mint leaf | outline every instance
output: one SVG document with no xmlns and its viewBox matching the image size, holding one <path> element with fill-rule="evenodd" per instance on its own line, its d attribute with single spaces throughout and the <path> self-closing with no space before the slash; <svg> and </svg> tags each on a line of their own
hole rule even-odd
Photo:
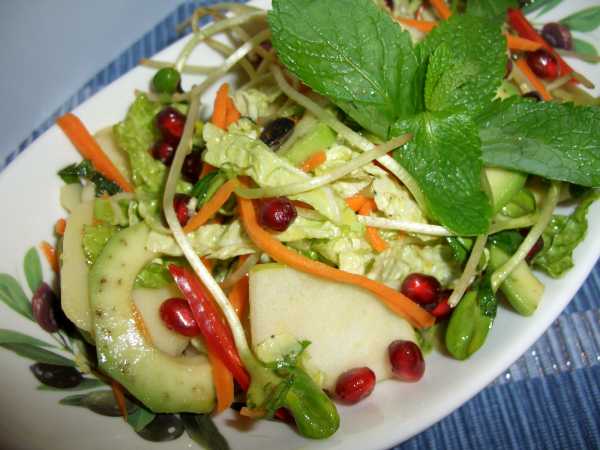
<svg viewBox="0 0 600 450">
<path fill-rule="evenodd" d="M 584 238 L 588 228 L 587 215 L 588 210 L 592 203 L 600 197 L 600 193 L 593 191 L 584 197 L 579 205 L 570 216 L 560 215 L 555 215 L 546 229 L 543 234 L 544 247 L 541 252 L 537 255 L 533 261 L 533 265 L 537 268 L 542 270 L 552 277 L 557 278 L 561 276 L 574 265 L 573 258 L 573 251 Z"/>
<path fill-rule="evenodd" d="M 445 77 L 450 81 L 454 75 L 458 81 L 454 84 L 448 83 L 446 89 L 440 89 L 436 96 L 435 104 L 447 108 L 462 109 L 474 114 L 485 110 L 494 97 L 504 77 L 506 61 L 506 44 L 498 22 L 475 16 L 466 16 L 454 15 L 448 20 L 441 22 L 416 48 L 422 63 L 428 62 L 432 65 L 439 66 L 443 62 L 443 67 L 449 72 Z M 443 45 L 447 46 L 448 51 L 438 50 Z M 435 69 L 428 69 L 428 75 Z"/>
<path fill-rule="evenodd" d="M 480 134 L 484 162 L 488 165 L 520 171 L 541 176 L 550 179 L 559 180 L 590 187 L 600 187 L 600 114 L 600 109 L 594 107 L 576 106 L 569 103 L 535 102 L 518 100 L 496 101 L 489 110 L 477 119 L 481 125 Z"/>
<path fill-rule="evenodd" d="M 482 163 L 480 157 L 480 145 L 476 126 L 465 113 L 454 114 L 426 112 L 418 115 L 413 119 L 401 121 L 395 124 L 392 131 L 395 136 L 408 132 L 413 132 L 413 139 L 404 147 L 395 151 L 394 156 L 398 161 L 417 181 L 424 195 L 427 209 L 432 218 L 459 235 L 473 235 L 485 233 L 488 229 L 491 215 L 491 207 L 487 198 L 481 187 Z"/>
<path fill-rule="evenodd" d="M 327 97 L 363 127 L 384 139 L 388 137 L 390 127 L 399 117 L 404 117 L 417 111 L 420 92 L 413 86 L 418 65 L 409 34 L 401 29 L 386 12 L 379 8 L 370 0 L 273 0 L 273 10 L 269 13 L 269 22 L 273 36 L 272 41 L 280 59 L 288 69 L 314 90 Z"/>
<path fill-rule="evenodd" d="M 486 17 L 503 20 L 508 8 L 519 8 L 519 0 L 469 0 L 467 3 L 466 13 L 478 16 Z"/>
</svg>

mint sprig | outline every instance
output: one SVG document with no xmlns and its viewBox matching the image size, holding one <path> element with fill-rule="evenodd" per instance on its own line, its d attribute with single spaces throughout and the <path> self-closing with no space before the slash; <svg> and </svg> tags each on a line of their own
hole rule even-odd
<svg viewBox="0 0 600 450">
<path fill-rule="evenodd" d="M 412 45 L 406 32 L 386 13 L 369 0 L 273 0 L 273 9 L 269 14 L 274 46 L 281 61 L 309 87 L 328 98 L 365 129 L 383 139 L 408 131 L 415 135 L 410 143 L 395 152 L 395 157 L 419 185 L 428 215 L 458 235 L 484 234 L 489 228 L 491 210 L 487 196 L 482 192 L 481 175 L 483 163 L 589 186 L 600 186 L 600 140 L 593 123 L 598 123 L 598 109 L 546 103 L 503 103 L 493 101 L 504 75 L 507 58 L 505 38 L 501 35 L 502 12 L 515 1 L 469 1 L 466 15 L 456 15 L 442 22 L 417 46 Z"/>
</svg>

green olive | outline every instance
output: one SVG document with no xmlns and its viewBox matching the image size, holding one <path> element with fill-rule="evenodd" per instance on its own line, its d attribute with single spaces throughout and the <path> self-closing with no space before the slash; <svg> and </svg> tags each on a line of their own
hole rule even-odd
<svg viewBox="0 0 600 450">
<path fill-rule="evenodd" d="M 172 94 L 176 92 L 180 84 L 181 76 L 179 72 L 175 69 L 170 67 L 159 69 L 153 78 L 152 83 L 153 88 L 155 92 L 160 93 Z"/>
</svg>

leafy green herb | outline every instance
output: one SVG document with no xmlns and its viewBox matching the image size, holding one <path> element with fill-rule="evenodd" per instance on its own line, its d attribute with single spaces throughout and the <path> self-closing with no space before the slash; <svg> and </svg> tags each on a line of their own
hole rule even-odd
<svg viewBox="0 0 600 450">
<path fill-rule="evenodd" d="M 535 267 L 544 271 L 552 277 L 557 278 L 561 276 L 574 265 L 573 260 L 573 251 L 584 238 L 588 228 L 587 215 L 588 210 L 592 203 L 600 197 L 599 191 L 592 191 L 583 198 L 578 206 L 572 214 L 568 216 L 562 215 L 555 215 L 546 229 L 543 234 L 544 247 L 540 253 L 534 258 L 533 263 Z"/>
<path fill-rule="evenodd" d="M 226 440 L 215 425 L 210 416 L 205 414 L 192 414 L 184 413 L 180 415 L 186 431 L 190 438 L 208 450 L 229 450 L 230 448 Z"/>
<path fill-rule="evenodd" d="M 29 300 L 23 291 L 20 285 L 15 278 L 8 274 L 0 274 L 0 299 L 12 309 L 23 316 L 33 321 L 32 307 Z"/>
<path fill-rule="evenodd" d="M 89 180 L 94 183 L 96 195 L 100 196 L 104 194 L 113 195 L 121 191 L 121 188 L 115 183 L 109 180 L 95 170 L 89 160 L 84 160 L 78 164 L 72 164 L 60 170 L 58 174 L 65 183 L 70 184 L 79 183 L 81 179 Z"/>
<path fill-rule="evenodd" d="M 31 247 L 27 252 L 24 259 L 23 266 L 27 282 L 29 287 L 32 292 L 35 292 L 39 286 L 43 282 L 42 273 L 41 262 L 39 256 L 35 247 Z"/>
<path fill-rule="evenodd" d="M 416 47 L 422 65 L 428 63 L 425 90 L 426 105 L 428 110 L 435 111 L 460 110 L 466 113 L 475 114 L 486 109 L 495 96 L 504 76 L 506 64 L 506 48 L 505 39 L 501 34 L 499 24 L 482 17 L 454 15 L 448 20 L 442 22 Z M 435 96 L 428 101 L 428 92 L 432 90 L 431 85 L 435 86 Z"/>
<path fill-rule="evenodd" d="M 509 8 L 515 8 L 519 7 L 519 0 L 469 0 L 467 3 L 466 13 L 474 15 L 492 18 L 499 20 L 503 20 L 508 9 Z"/>
<path fill-rule="evenodd" d="M 395 151 L 394 156 L 400 163 L 415 179 L 420 181 L 420 188 L 425 196 L 426 207 L 431 217 L 435 219 L 459 235 L 474 235 L 483 233 L 488 229 L 491 215 L 491 207 L 488 199 L 481 187 L 481 173 L 483 166 L 479 156 L 479 141 L 476 127 L 466 114 L 424 113 L 409 121 L 395 123 L 393 132 L 398 135 L 408 132 L 413 132 L 413 139 L 404 147 Z"/>
<path fill-rule="evenodd" d="M 484 163 L 491 165 L 529 173 L 556 180 L 565 181 L 585 186 L 600 186 L 600 129 L 597 125 L 600 121 L 600 108 L 577 106 L 568 103 L 536 102 L 509 99 L 505 101 L 496 101 L 490 109 L 479 118 Z"/>
<path fill-rule="evenodd" d="M 370 0 L 273 1 L 273 9 L 269 14 L 269 22 L 273 35 L 273 43 L 282 62 L 306 84 L 316 91 L 328 97 L 359 124 L 384 139 L 389 136 L 389 128 L 399 118 L 415 113 L 418 100 L 413 84 L 418 64 L 409 34 L 394 23 L 386 12 L 379 8 Z"/>
<path fill-rule="evenodd" d="M 574 31 L 587 32 L 591 32 L 600 26 L 600 6 L 595 6 L 577 12 L 561 20 L 561 23 Z"/>
</svg>

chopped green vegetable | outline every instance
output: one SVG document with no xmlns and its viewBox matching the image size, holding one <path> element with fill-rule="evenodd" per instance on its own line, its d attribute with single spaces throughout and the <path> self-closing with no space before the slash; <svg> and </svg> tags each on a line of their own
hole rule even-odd
<svg viewBox="0 0 600 450">
<path fill-rule="evenodd" d="M 65 183 L 70 184 L 80 183 L 81 179 L 87 180 L 94 183 L 96 196 L 100 196 L 105 194 L 112 195 L 121 192 L 121 188 L 115 183 L 109 180 L 95 170 L 89 160 L 84 160 L 78 164 L 72 164 L 60 170 L 58 174 Z"/>
<path fill-rule="evenodd" d="M 579 205 L 571 215 L 554 215 L 550 223 L 543 234 L 544 247 L 541 252 L 537 255 L 533 261 L 535 267 L 542 270 L 552 277 L 557 278 L 561 276 L 574 265 L 573 258 L 573 251 L 584 238 L 588 228 L 587 213 L 589 208 L 600 196 L 599 191 L 592 191 L 581 200 Z"/>
<path fill-rule="evenodd" d="M 190 194 L 193 197 L 197 197 L 199 206 L 211 198 L 221 185 L 225 183 L 227 180 L 226 176 L 220 171 L 216 170 L 207 174 L 198 181 L 194 186 Z"/>
<path fill-rule="evenodd" d="M 484 313 L 484 310 L 489 313 L 494 312 L 493 303 L 491 300 L 490 291 L 485 290 L 482 295 L 477 288 L 468 292 L 460 302 L 451 315 L 446 332 L 445 342 L 447 348 L 451 355 L 460 360 L 466 359 L 478 350 L 484 343 L 488 333 L 493 324 L 493 317 Z M 481 309 L 483 305 L 485 309 Z"/>
</svg>

